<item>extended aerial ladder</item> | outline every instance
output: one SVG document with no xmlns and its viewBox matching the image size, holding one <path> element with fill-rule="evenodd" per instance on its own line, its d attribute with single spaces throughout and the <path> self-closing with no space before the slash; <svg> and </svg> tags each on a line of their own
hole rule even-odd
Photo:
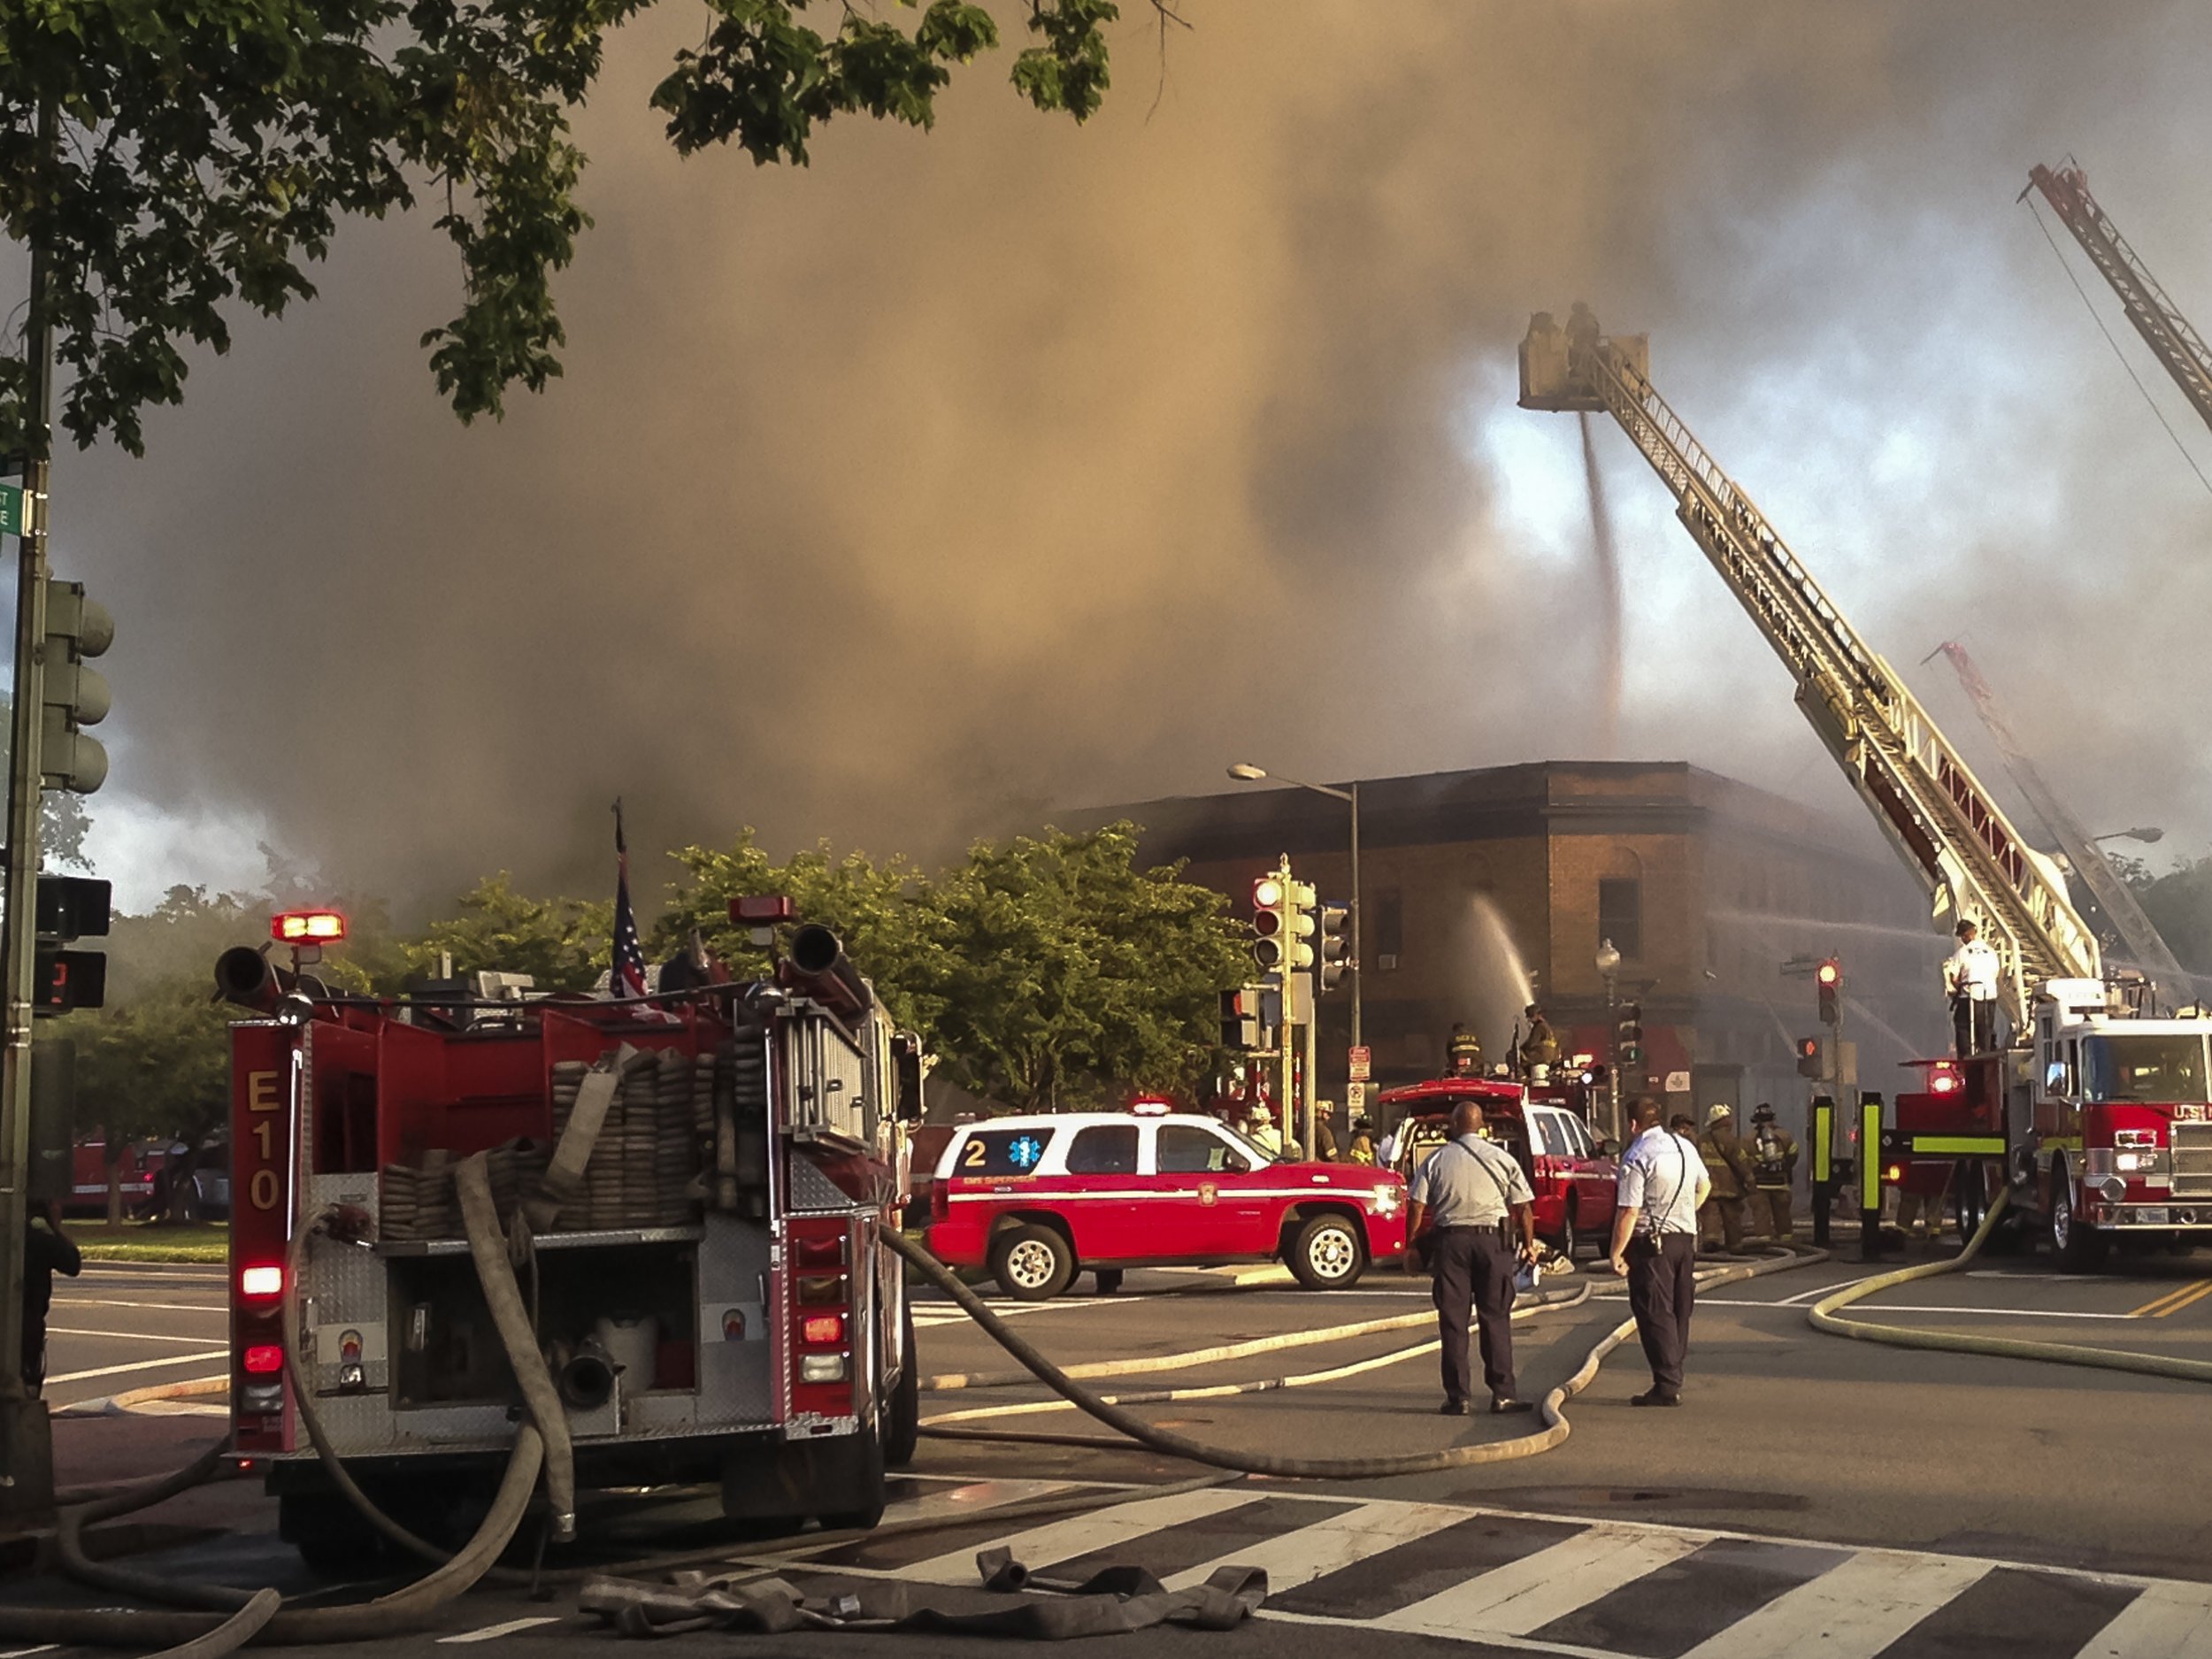
<svg viewBox="0 0 2212 1659">
<path fill-rule="evenodd" d="M 2016 737 L 1995 696 L 1962 643 L 1947 641 L 1937 649 L 1947 658 L 1999 749 L 2008 772 L 2034 812 L 2040 817 L 2108 920 L 2134 962 L 2172 1002 L 2184 1001 L 2191 979 L 2128 885 L 2097 843 L 2043 777 Z"/>
<path fill-rule="evenodd" d="M 2026 843 L 1893 670 L 1859 635 L 1753 503 L 1716 464 L 1649 383 L 1647 336 L 1603 337 L 1588 310 L 1578 303 L 1564 328 L 1549 313 L 1538 313 L 1521 348 L 1521 406 L 1548 411 L 1601 411 L 1610 413 L 1678 500 L 1678 516 L 1794 678 L 1799 706 L 1931 895 L 1939 930 L 1959 918 L 1976 920 L 2003 961 L 2003 990 L 2016 1031 L 2027 1029 L 2031 990 L 2048 979 L 2099 980 L 2103 975 L 2097 940 L 2071 904 L 2058 864 Z"/>
<path fill-rule="evenodd" d="M 2212 349 L 2177 309 L 2090 193 L 2083 169 L 2070 165 L 2054 170 L 2039 165 L 2031 169 L 2029 188 L 2040 192 L 2121 300 L 2127 318 L 2207 425 L 2212 427 Z"/>
</svg>

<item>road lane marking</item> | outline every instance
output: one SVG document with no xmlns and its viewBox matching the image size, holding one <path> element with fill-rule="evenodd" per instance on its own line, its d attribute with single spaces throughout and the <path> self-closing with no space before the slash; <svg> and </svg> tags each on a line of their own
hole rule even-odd
<svg viewBox="0 0 2212 1659">
<path fill-rule="evenodd" d="M 197 1303 L 154 1302 L 104 1298 L 65 1296 L 58 1294 L 54 1299 L 53 1306 L 101 1306 L 145 1310 L 187 1311 L 225 1316 L 228 1311 L 227 1304 L 221 1302 Z"/>
<path fill-rule="evenodd" d="M 48 1326 L 49 1336 L 64 1335 L 117 1341 L 150 1341 L 189 1344 L 202 1344 L 208 1339 L 203 1335 L 170 1335 L 150 1333 L 122 1331 L 105 1331 L 56 1326 Z"/>
<path fill-rule="evenodd" d="M 1358 1563 L 1379 1554 L 1465 1521 L 1468 1511 L 1453 1506 L 1378 1500 L 1169 1576 L 1164 1586 L 1172 1592 L 1202 1584 L 1215 1570 L 1226 1565 L 1253 1565 L 1266 1571 L 1271 1594 L 1289 1590 Z"/>
<path fill-rule="evenodd" d="M 163 1358 L 85 1370 L 46 1378 L 43 1385 L 48 1386 L 151 1369 L 157 1369 L 207 1360 L 227 1359 L 229 1349 L 217 1349 Z"/>
<path fill-rule="evenodd" d="M 918 1582 L 944 1585 L 969 1585 L 976 1581 L 976 1555 L 984 1548 L 1004 1548 L 1034 1571 L 1098 1550 L 1117 1548 L 1148 1532 L 1256 1503 L 1267 1494 L 1256 1490 L 1242 1491 L 1210 1487 L 1118 1505 L 948 1552 L 902 1570 L 898 1576 Z"/>
<path fill-rule="evenodd" d="M 1993 1563 L 1934 1556 L 1904 1556 L 1886 1551 L 1865 1551 L 1775 1599 L 1688 1651 L 1679 1659 L 1870 1659 L 1987 1574 Z"/>
<path fill-rule="evenodd" d="M 2161 1583 L 2147 1587 L 2078 1652 L 2076 1659 L 2212 1659 L 2212 1590 L 2203 1586 Z"/>
<path fill-rule="evenodd" d="M 2180 1295 L 2168 1299 L 2152 1317 L 2163 1318 L 2194 1304 L 2212 1294 L 2212 1279 L 2195 1284 Z"/>
<path fill-rule="evenodd" d="M 436 1639 L 441 1645 L 471 1643 L 498 1639 L 529 1629 L 561 1622 L 562 1616 L 533 1616 L 516 1618 L 478 1630 Z"/>
<path fill-rule="evenodd" d="M 59 1644 L 46 1644 L 0 1652 L 0 1659 L 31 1659 L 32 1655 L 57 1651 Z"/>
<path fill-rule="evenodd" d="M 1079 1483 L 1054 1479 L 1000 1479 L 972 1481 L 886 1504 L 884 1524 L 930 1520 L 953 1523 L 986 1517 L 989 1511 L 1009 1505 L 1078 1490 Z"/>
<path fill-rule="evenodd" d="M 1574 1537 L 1471 1578 L 1438 1594 L 1373 1620 L 1377 1629 L 1464 1637 L 1488 1635 L 1525 1636 L 1701 1548 L 1697 1541 L 1600 1523 Z"/>
<path fill-rule="evenodd" d="M 2156 1317 L 2170 1304 L 2178 1305 L 2179 1302 L 2212 1286 L 2212 1279 L 2190 1281 L 2165 1291 L 2131 1312 L 2130 1317 Z"/>
</svg>

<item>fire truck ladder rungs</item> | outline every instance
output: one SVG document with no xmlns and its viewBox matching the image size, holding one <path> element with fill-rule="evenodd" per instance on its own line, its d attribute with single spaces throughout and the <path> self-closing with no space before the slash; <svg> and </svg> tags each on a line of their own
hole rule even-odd
<svg viewBox="0 0 2212 1659">
<path fill-rule="evenodd" d="M 2069 165 L 2055 171 L 2039 165 L 2031 169 L 2029 188 L 2041 193 L 2121 301 L 2127 318 L 2201 419 L 2212 427 L 2212 349 L 2182 314 L 2089 192 L 2084 170 Z"/>
<path fill-rule="evenodd" d="M 1612 342 L 1602 340 L 1573 351 L 1571 373 L 1599 399 L 1676 497 L 1682 522 L 1799 683 L 1798 703 L 1944 910 L 1981 920 L 2007 961 L 2015 1021 L 2025 1024 L 2027 985 L 2053 978 L 2100 978 L 2102 969 L 2093 935 L 2073 909 L 2055 866 L 2029 848 L 1893 669 L 1867 645 L 1760 511 L 1720 468 L 1671 409 Z"/>
</svg>

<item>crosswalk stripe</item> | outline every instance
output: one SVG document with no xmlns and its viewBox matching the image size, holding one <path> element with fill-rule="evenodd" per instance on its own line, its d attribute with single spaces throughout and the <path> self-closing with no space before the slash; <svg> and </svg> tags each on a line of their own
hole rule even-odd
<svg viewBox="0 0 2212 1659">
<path fill-rule="evenodd" d="M 1202 1583 L 1215 1570 L 1226 1565 L 1253 1565 L 1267 1571 L 1271 1594 L 1278 1594 L 1352 1566 L 1384 1551 L 1466 1520 L 1466 1510 L 1440 1505 L 1378 1501 L 1297 1529 L 1258 1545 L 1228 1553 L 1167 1578 L 1164 1586 L 1173 1591 Z"/>
<path fill-rule="evenodd" d="M 1372 1622 L 1379 1628 L 1451 1636 L 1501 1634 L 1524 1636 L 1700 1548 L 1699 1540 L 1597 1524 L 1571 1539 L 1478 1576 Z"/>
<path fill-rule="evenodd" d="M 2150 1585 L 2079 1651 L 2077 1659 L 2212 1659 L 2212 1586 L 2169 1583 Z"/>
<path fill-rule="evenodd" d="M 1257 1491 L 1209 1487 L 1122 1504 L 1064 1519 L 926 1559 L 904 1570 L 899 1576 L 913 1581 L 945 1585 L 974 1583 L 978 1551 L 996 1546 L 1010 1548 L 1016 1558 L 1035 1571 L 1093 1551 L 1119 1547 L 1156 1530 L 1255 1503 L 1265 1494 Z"/>
<path fill-rule="evenodd" d="M 1855 1555 L 1826 1573 L 1788 1592 L 1681 1655 L 1679 1659 L 1870 1659 L 1985 1575 L 1993 1563 L 1868 1550 Z"/>
</svg>

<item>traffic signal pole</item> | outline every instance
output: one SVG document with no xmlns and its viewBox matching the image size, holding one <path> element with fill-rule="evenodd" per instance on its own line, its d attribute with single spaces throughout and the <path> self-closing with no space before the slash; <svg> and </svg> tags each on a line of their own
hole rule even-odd
<svg viewBox="0 0 2212 1659">
<path fill-rule="evenodd" d="M 48 296 L 49 261 L 35 234 L 30 250 L 30 290 L 24 338 L 27 373 L 23 406 L 25 457 L 13 672 L 4 901 L 5 1034 L 0 1058 L 0 1525 L 20 1526 L 50 1515 L 53 1504 L 50 1430 L 43 1402 L 31 1396 L 21 1377 L 26 1235 L 29 1219 L 31 1060 L 44 691 L 42 666 L 48 585 L 47 523 L 51 442 L 52 319 Z M 42 165 L 55 154 L 56 110 L 50 99 L 39 107 L 37 154 Z"/>
</svg>

